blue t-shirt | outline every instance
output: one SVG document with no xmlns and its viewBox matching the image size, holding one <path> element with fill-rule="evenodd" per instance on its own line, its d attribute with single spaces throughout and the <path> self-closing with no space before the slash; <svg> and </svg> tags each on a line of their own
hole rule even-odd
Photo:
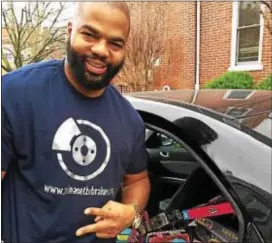
<svg viewBox="0 0 272 243">
<path fill-rule="evenodd" d="M 84 216 L 84 209 L 88 207 L 101 207 L 109 200 L 114 200 L 125 174 L 139 173 L 146 168 L 147 156 L 145 148 L 145 129 L 143 121 L 137 112 L 125 98 L 112 86 L 108 86 L 100 97 L 94 98 L 87 98 L 73 88 L 66 78 L 64 71 L 64 60 L 53 60 L 32 64 L 2 76 L 2 169 L 7 172 L 2 184 L 2 239 L 7 242 L 47 242 L 108 242 L 108 240 L 98 241 L 94 234 L 82 237 L 76 237 L 75 233 L 78 228 L 93 223 L 94 216 Z"/>
</svg>

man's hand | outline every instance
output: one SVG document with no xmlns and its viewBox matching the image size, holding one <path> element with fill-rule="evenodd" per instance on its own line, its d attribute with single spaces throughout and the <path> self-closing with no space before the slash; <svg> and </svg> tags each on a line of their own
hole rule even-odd
<svg viewBox="0 0 272 243">
<path fill-rule="evenodd" d="M 97 238 L 113 238 L 117 236 L 121 231 L 130 226 L 136 214 L 133 206 L 119 203 L 114 201 L 110 201 L 102 208 L 88 208 L 83 212 L 88 215 L 96 216 L 94 224 L 88 225 L 77 230 L 76 235 L 79 236 L 85 235 L 91 233 L 96 233 Z"/>
<path fill-rule="evenodd" d="M 3 180 L 6 174 L 6 172 L 5 171 L 1 171 L 1 180 Z"/>
</svg>

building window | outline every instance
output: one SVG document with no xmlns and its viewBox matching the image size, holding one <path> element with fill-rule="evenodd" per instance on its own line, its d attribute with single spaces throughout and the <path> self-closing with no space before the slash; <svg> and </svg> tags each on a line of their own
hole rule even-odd
<svg viewBox="0 0 272 243">
<path fill-rule="evenodd" d="M 241 71 L 262 70 L 261 58 L 262 52 L 263 30 L 264 21 L 262 15 L 260 14 L 261 10 L 261 5 L 256 2 L 252 2 L 240 1 L 238 2 L 233 2 L 233 11 L 232 34 L 231 61 L 231 66 L 229 71 Z"/>
<path fill-rule="evenodd" d="M 237 30 L 237 38 L 236 63 L 251 62 L 258 62 L 259 51 L 260 29 L 260 17 L 258 5 L 253 2 L 249 3 L 245 2 L 241 2 L 239 5 L 239 18 Z"/>
</svg>

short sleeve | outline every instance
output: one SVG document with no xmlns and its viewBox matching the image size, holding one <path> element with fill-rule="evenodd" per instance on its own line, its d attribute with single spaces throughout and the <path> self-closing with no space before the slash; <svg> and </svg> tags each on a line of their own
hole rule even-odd
<svg viewBox="0 0 272 243">
<path fill-rule="evenodd" d="M 10 165 L 16 158 L 14 146 L 13 139 L 10 122 L 9 121 L 6 112 L 5 112 L 3 107 L 2 106 L 1 113 L 1 130 L 2 128 L 1 137 L 1 171 L 7 171 Z"/>
<path fill-rule="evenodd" d="M 148 156 L 145 143 L 145 127 L 143 122 L 141 122 L 134 128 L 135 130 L 131 159 L 127 170 L 127 174 L 136 174 L 142 172 L 147 168 L 147 164 Z"/>
</svg>

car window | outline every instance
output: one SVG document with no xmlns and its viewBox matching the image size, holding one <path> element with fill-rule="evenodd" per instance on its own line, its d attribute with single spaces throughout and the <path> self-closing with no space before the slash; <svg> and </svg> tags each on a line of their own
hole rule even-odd
<svg viewBox="0 0 272 243">
<path fill-rule="evenodd" d="M 182 146 L 182 145 L 171 138 L 170 138 L 167 136 L 163 134 L 157 133 L 157 135 L 160 139 L 162 148 L 163 147 L 168 147 L 177 148 L 181 148 Z"/>
<path fill-rule="evenodd" d="M 155 136 L 158 143 L 157 146 L 160 147 L 178 148 L 182 148 L 183 146 L 179 143 L 177 142 L 173 139 L 164 134 L 157 132 L 153 134 L 154 138 Z"/>
<path fill-rule="evenodd" d="M 261 189 L 251 185 L 250 184 L 231 176 L 227 179 L 229 179 L 240 198 L 242 202 L 248 211 L 248 212 L 253 218 L 253 220 L 258 229 L 260 230 L 264 237 L 268 242 L 272 242 L 272 198 L 271 194 L 261 190 Z"/>
<path fill-rule="evenodd" d="M 153 184 L 152 189 L 151 197 L 152 207 L 149 207 L 149 212 L 154 215 L 158 212 L 165 209 L 168 205 L 171 199 L 176 192 L 180 186 L 187 178 L 189 174 L 199 166 L 195 160 L 183 146 L 178 142 L 171 138 L 167 135 L 158 131 L 154 131 L 146 130 L 146 146 L 149 154 L 149 158 L 148 169 L 150 173 L 151 179 Z"/>
</svg>

